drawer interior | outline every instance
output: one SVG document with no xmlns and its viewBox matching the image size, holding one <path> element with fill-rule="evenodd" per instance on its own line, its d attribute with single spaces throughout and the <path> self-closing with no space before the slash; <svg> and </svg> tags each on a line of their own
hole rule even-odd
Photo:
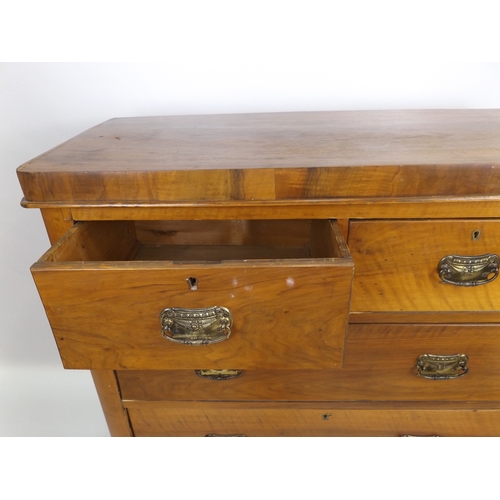
<svg viewBox="0 0 500 500">
<path fill-rule="evenodd" d="M 92 221 L 79 223 L 49 251 L 39 260 L 50 262 L 79 261 L 162 261 L 187 262 L 218 262 L 232 260 L 273 259 L 301 259 L 350 258 L 347 246 L 335 221 L 320 220 L 198 220 L 196 221 Z"/>
<path fill-rule="evenodd" d="M 337 223 L 329 220 L 282 221 L 201 221 L 179 222 L 92 221 L 76 223 L 31 269 L 66 368 L 187 370 L 196 369 L 314 369 L 342 367 L 353 271 L 353 263 Z M 212 310 L 226 309 L 232 318 L 230 327 L 224 330 L 221 322 L 204 322 L 198 318 L 212 317 Z M 172 325 L 165 318 L 167 313 L 176 315 Z M 193 347 L 188 340 L 208 340 Z"/>
</svg>

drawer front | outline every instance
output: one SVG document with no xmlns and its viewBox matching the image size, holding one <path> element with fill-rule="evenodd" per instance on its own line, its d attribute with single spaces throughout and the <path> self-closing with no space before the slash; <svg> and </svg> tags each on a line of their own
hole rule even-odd
<svg viewBox="0 0 500 500">
<path fill-rule="evenodd" d="M 276 404 L 262 405 L 247 403 L 236 406 L 222 403 L 190 403 L 178 404 L 174 403 L 157 408 L 129 408 L 129 415 L 132 428 L 135 436 L 255 436 L 454 436 L 500 436 L 500 410 L 476 410 L 368 409 L 337 409 L 324 404 L 298 405 Z"/>
<path fill-rule="evenodd" d="M 375 325 L 350 325 L 346 347 L 344 366 L 342 370 L 243 370 L 237 377 L 221 380 L 211 378 L 209 373 L 204 378 L 192 371 L 117 371 L 123 400 L 156 402 L 167 401 L 219 400 L 234 401 L 447 401 L 500 401 L 500 325 Z M 455 371 L 428 373 L 434 368 L 451 361 L 447 356 L 462 354 L 467 355 L 466 374 L 463 367 L 457 367 Z M 443 356 L 445 361 L 420 358 L 422 363 L 428 363 L 427 369 L 418 374 L 417 359 L 426 355 Z M 426 378 L 420 375 L 433 376 L 437 378 Z M 232 365 L 225 368 L 239 368 Z M 453 374 L 460 376 L 447 378 Z"/>
<path fill-rule="evenodd" d="M 205 262 L 157 260 L 160 250 L 156 247 L 139 250 L 140 255 L 153 253 L 156 260 L 127 260 L 136 245 L 131 227 L 89 223 L 77 227 L 31 268 L 57 342 L 65 367 L 97 369 L 172 369 L 225 368 L 228 363 L 245 369 L 340 368 L 342 364 L 352 276 L 352 263 L 348 257 L 259 258 L 269 250 L 259 245 L 257 259 L 224 260 L 226 249 L 218 245 L 209 249 L 223 259 Z M 229 312 L 233 319 L 214 319 L 214 306 Z M 331 229 L 334 238 L 341 238 L 338 228 L 327 223 L 322 229 Z M 167 248 L 168 255 L 179 254 L 179 248 Z M 273 244 L 272 252 L 281 256 L 282 250 Z M 91 253 L 93 259 L 86 261 L 84 253 Z M 104 258 L 100 260 L 99 249 L 102 245 Z M 122 246 L 122 236 L 127 236 L 127 244 Z M 234 244 L 226 251 L 235 254 Z M 245 255 L 238 246 L 238 256 Z M 206 251 L 193 252 L 198 257 Z"/>
<path fill-rule="evenodd" d="M 500 311 L 500 280 L 493 279 L 496 273 L 489 273 L 494 265 L 489 260 L 489 255 L 500 255 L 500 222 L 495 220 L 389 221 L 356 221 L 351 223 L 349 233 L 349 244 L 355 264 L 351 312 L 450 311 Z M 441 260 L 448 256 L 448 264 L 455 269 L 447 280 L 446 261 Z M 469 286 L 479 281 L 485 282 L 476 286 Z M 478 275 L 485 274 L 478 281 Z"/>
</svg>

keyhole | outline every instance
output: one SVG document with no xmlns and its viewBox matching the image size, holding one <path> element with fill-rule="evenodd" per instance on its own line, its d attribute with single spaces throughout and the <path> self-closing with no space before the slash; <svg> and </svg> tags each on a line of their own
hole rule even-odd
<svg viewBox="0 0 500 500">
<path fill-rule="evenodd" d="M 473 241 L 477 241 L 479 239 L 481 232 L 478 230 L 474 230 L 472 233 L 472 239 Z"/>
<path fill-rule="evenodd" d="M 193 277 L 189 277 L 186 281 L 187 281 L 190 289 L 191 290 L 195 291 L 198 290 L 198 284 L 197 279 Z"/>
</svg>

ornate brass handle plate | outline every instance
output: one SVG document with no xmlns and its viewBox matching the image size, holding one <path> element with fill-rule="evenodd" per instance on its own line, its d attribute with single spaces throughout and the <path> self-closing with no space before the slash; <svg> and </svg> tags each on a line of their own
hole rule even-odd
<svg viewBox="0 0 500 500">
<path fill-rule="evenodd" d="M 213 380 L 227 380 L 239 377 L 242 373 L 242 370 L 217 369 L 209 369 L 205 370 L 195 370 L 196 375 L 202 378 Z"/>
<path fill-rule="evenodd" d="M 424 438 L 429 437 L 441 437 L 438 435 L 418 435 L 408 434 L 404 434 L 399 437 L 408 437 L 412 438 L 417 437 L 417 438 L 424 437 Z"/>
<path fill-rule="evenodd" d="M 173 342 L 191 345 L 203 345 L 217 343 L 227 339 L 231 333 L 231 327 L 233 323 L 233 318 L 231 313 L 227 308 L 219 306 L 212 306 L 214 307 L 189 309 L 179 308 L 167 308 L 162 311 L 160 315 L 160 319 L 163 337 Z"/>
<path fill-rule="evenodd" d="M 443 380 L 461 377 L 468 373 L 468 369 L 467 365 L 468 361 L 468 356 L 464 354 L 448 355 L 440 355 L 422 354 L 416 359 L 417 375 L 424 378 L 436 380 Z"/>
<path fill-rule="evenodd" d="M 443 282 L 459 286 L 475 286 L 489 283 L 498 277 L 500 259 L 497 254 L 485 254 L 478 256 L 463 256 L 451 255 L 443 257 L 438 264 L 438 272 L 439 276 Z"/>
<path fill-rule="evenodd" d="M 244 434 L 223 434 L 209 433 L 211 434 L 206 434 L 205 437 L 248 437 Z"/>
</svg>

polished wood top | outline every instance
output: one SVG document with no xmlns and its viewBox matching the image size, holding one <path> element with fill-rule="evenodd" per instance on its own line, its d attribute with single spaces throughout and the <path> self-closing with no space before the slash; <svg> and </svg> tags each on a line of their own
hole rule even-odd
<svg viewBox="0 0 500 500">
<path fill-rule="evenodd" d="M 487 195 L 499 195 L 500 167 L 500 110 L 395 110 L 270 113 L 124 118 L 115 118 L 88 130 L 59 146 L 19 167 L 18 174 L 27 202 L 197 202 L 202 201 L 320 199 L 345 197 Z"/>
</svg>

